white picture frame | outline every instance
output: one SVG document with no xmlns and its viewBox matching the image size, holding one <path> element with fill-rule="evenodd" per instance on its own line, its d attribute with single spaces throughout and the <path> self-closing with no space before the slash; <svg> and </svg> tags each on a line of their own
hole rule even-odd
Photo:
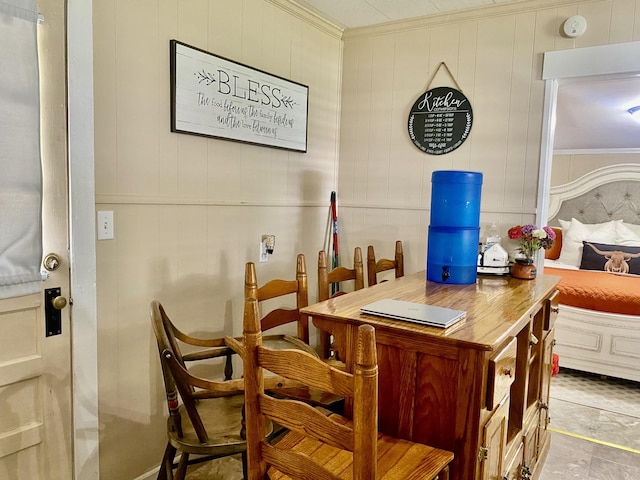
<svg viewBox="0 0 640 480">
<path fill-rule="evenodd" d="M 171 132 L 203 136 L 301 152 L 307 152 L 308 96 L 309 87 L 225 58 L 175 40 L 170 40 Z"/>
</svg>

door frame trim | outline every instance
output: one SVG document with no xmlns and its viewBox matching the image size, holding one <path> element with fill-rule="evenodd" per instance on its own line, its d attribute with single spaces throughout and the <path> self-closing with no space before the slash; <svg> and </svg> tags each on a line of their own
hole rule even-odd
<svg viewBox="0 0 640 480">
<path fill-rule="evenodd" d="M 71 312 L 71 326 L 73 438 L 74 480 L 99 480 L 99 441 L 97 355 L 97 316 L 96 283 L 94 142 L 93 75 L 93 18 L 92 3 L 81 0 L 67 0 L 68 149 L 69 177 L 70 272 L 72 305 Z"/>
<path fill-rule="evenodd" d="M 557 100 L 559 82 L 590 76 L 627 74 L 629 75 L 640 74 L 640 41 L 629 42 L 546 52 L 544 54 L 542 79 L 545 83 L 545 95 L 542 121 L 543 122 L 539 168 L 536 224 L 543 225 L 548 221 L 550 188 Z M 543 260 L 541 256 L 538 267 L 542 268 Z"/>
</svg>

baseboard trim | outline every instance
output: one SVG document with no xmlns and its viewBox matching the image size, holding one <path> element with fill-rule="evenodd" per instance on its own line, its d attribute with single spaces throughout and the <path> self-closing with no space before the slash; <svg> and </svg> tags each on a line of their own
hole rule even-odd
<svg viewBox="0 0 640 480">
<path fill-rule="evenodd" d="M 151 470 L 150 470 L 139 476 L 132 480 L 151 480 L 156 479 L 159 471 L 159 466 Z"/>
</svg>

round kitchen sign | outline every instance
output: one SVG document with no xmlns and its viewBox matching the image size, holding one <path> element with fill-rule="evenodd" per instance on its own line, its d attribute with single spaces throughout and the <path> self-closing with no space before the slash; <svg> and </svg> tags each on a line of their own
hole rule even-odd
<svg viewBox="0 0 640 480">
<path fill-rule="evenodd" d="M 408 120 L 408 129 L 409 135 L 416 147 L 427 154 L 440 155 L 448 153 L 459 147 L 467 138 L 471 129 L 473 118 L 473 114 L 470 102 L 464 94 L 458 90 L 447 87 L 437 87 L 426 92 L 418 98 L 412 107 Z"/>
</svg>

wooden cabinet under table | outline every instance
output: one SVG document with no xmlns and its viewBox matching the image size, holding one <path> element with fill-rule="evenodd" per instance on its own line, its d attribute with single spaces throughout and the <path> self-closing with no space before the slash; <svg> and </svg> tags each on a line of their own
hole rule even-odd
<svg viewBox="0 0 640 480">
<path fill-rule="evenodd" d="M 310 315 L 315 326 L 332 334 L 335 347 L 349 369 L 353 363 L 354 342 L 357 326 L 366 323 L 375 326 L 379 369 L 379 428 L 384 433 L 452 451 L 456 454 L 451 469 L 451 479 L 467 480 L 494 479 L 522 480 L 537 477 L 549 447 L 548 422 L 548 403 L 554 321 L 557 314 L 557 294 L 555 288 L 560 277 L 540 275 L 535 280 L 520 280 L 509 277 L 478 277 L 476 284 L 466 285 L 441 284 L 427 281 L 424 271 L 357 291 L 306 307 L 302 312 Z M 430 327 L 360 313 L 360 307 L 382 298 L 389 298 L 465 310 L 467 314 L 465 319 L 446 329 Z"/>
</svg>

